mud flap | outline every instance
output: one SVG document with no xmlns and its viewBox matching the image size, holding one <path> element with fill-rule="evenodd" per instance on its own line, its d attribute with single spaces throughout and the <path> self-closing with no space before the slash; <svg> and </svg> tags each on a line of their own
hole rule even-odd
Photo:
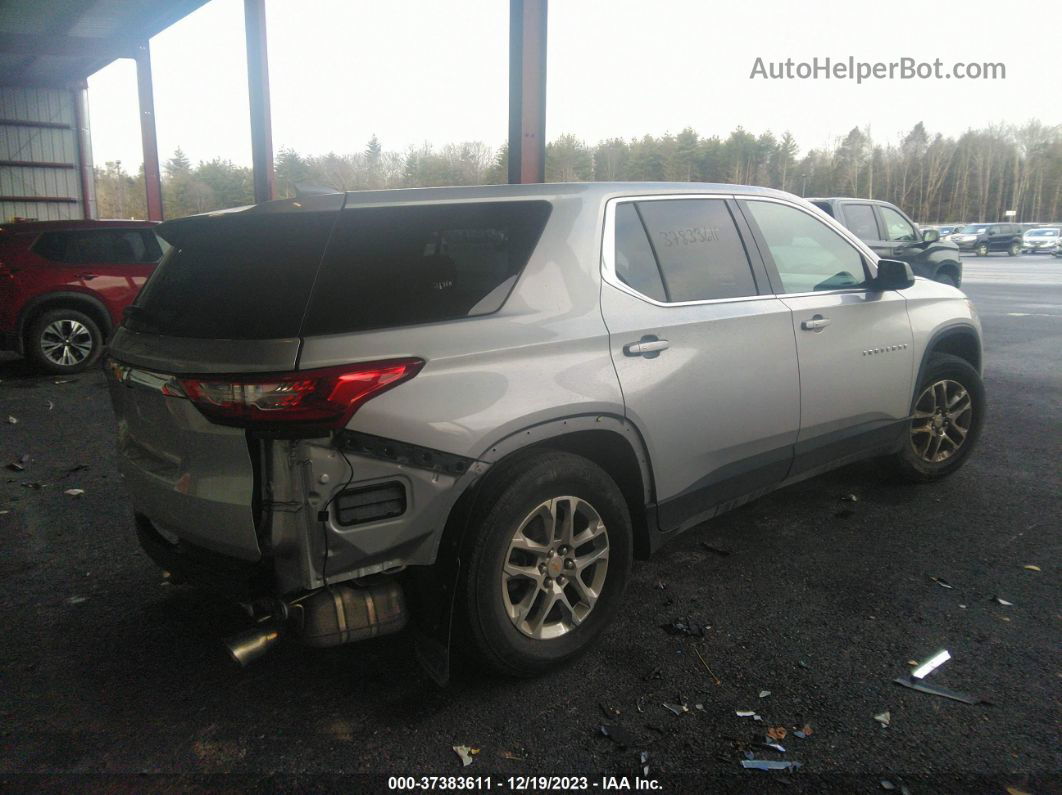
<svg viewBox="0 0 1062 795">
<path fill-rule="evenodd" d="M 407 574 L 407 585 L 406 596 L 410 600 L 414 619 L 414 644 L 417 660 L 432 679 L 440 686 L 448 685 L 450 676 L 451 638 L 455 601 L 460 565 L 459 559 L 455 557 L 450 564 L 427 567 L 418 567 Z"/>
</svg>

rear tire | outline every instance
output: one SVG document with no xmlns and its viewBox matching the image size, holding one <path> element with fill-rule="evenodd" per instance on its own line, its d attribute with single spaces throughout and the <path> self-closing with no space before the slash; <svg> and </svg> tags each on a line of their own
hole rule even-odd
<svg viewBox="0 0 1062 795">
<path fill-rule="evenodd" d="M 989 252 L 988 244 L 980 244 L 976 246 L 975 251 L 976 256 L 980 257 L 987 256 Z"/>
<path fill-rule="evenodd" d="M 923 483 L 939 480 L 953 473 L 961 467 L 976 445 L 982 430 L 986 408 L 986 398 L 982 380 L 976 369 L 963 359 L 949 354 L 933 354 L 930 359 L 912 406 L 912 418 L 901 449 L 884 461 L 893 474 L 908 482 Z"/>
<path fill-rule="evenodd" d="M 1021 253 L 1021 247 L 1020 243 L 1012 243 L 1008 249 L 1008 255 L 1012 257 L 1017 256 Z"/>
<path fill-rule="evenodd" d="M 469 638 L 478 660 L 491 670 L 506 676 L 525 677 L 537 675 L 571 660 L 586 650 L 617 613 L 632 565 L 633 549 L 631 522 L 627 505 L 616 483 L 594 462 L 565 452 L 542 450 L 515 457 L 491 474 L 469 525 L 459 597 Z"/>
<path fill-rule="evenodd" d="M 41 369 L 52 374 L 69 374 L 81 372 L 96 362 L 101 354 L 104 343 L 103 335 L 97 323 L 83 312 L 71 309 L 55 309 L 41 313 L 30 325 L 25 342 L 26 355 Z"/>
</svg>

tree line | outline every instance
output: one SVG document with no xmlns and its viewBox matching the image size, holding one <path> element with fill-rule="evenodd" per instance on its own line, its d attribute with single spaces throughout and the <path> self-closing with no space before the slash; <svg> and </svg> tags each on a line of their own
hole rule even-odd
<svg viewBox="0 0 1062 795">
<path fill-rule="evenodd" d="M 801 152 L 789 131 L 778 137 L 769 132 L 756 135 L 739 127 L 726 137 L 705 137 L 689 127 L 678 133 L 632 139 L 611 138 L 592 145 L 568 133 L 547 144 L 546 181 L 688 181 L 748 184 L 775 187 L 805 196 L 847 196 L 883 199 L 898 205 L 922 223 L 996 221 L 1013 209 L 1018 221 L 1050 222 L 1062 219 L 1062 128 L 1032 121 L 1020 127 L 999 125 L 968 131 L 956 138 L 930 133 L 920 122 L 894 143 L 875 142 L 868 129 L 854 128 L 834 145 Z M 351 190 L 504 183 L 507 175 L 507 147 L 494 148 L 481 142 L 413 147 L 404 152 L 386 151 L 374 135 L 361 152 L 308 156 L 283 147 L 275 157 L 277 196 L 292 197 L 301 189 Z M 253 203 L 252 169 L 219 159 L 192 164 L 179 148 L 163 167 L 163 204 L 167 218 Z M 120 161 L 95 168 L 98 215 L 104 218 L 142 218 L 146 216 L 143 169 L 134 174 L 123 171 Z"/>
</svg>

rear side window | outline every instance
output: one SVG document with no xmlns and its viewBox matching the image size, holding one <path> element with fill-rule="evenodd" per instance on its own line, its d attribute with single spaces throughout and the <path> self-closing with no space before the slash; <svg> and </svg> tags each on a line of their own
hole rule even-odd
<svg viewBox="0 0 1062 795">
<path fill-rule="evenodd" d="M 643 224 L 633 203 L 622 203 L 617 206 L 615 217 L 615 272 L 619 280 L 641 294 L 661 302 L 666 302 L 667 298 L 656 259 L 650 246 Z"/>
<path fill-rule="evenodd" d="M 756 295 L 757 291 L 750 264 L 736 227 L 723 199 L 682 199 L 638 202 L 638 207 L 660 266 L 664 281 L 664 287 L 670 302 L 722 299 Z"/>
<path fill-rule="evenodd" d="M 552 208 L 544 200 L 353 208 L 342 212 L 318 276 L 302 333 L 311 336 L 443 321 L 493 313 L 501 308 L 536 246 Z"/>
<path fill-rule="evenodd" d="M 865 241 L 872 241 L 881 240 L 873 208 L 866 204 L 849 204 L 844 206 L 844 211 L 846 225 L 856 236 Z"/>
<path fill-rule="evenodd" d="M 157 262 L 162 256 L 160 244 L 152 231 L 141 229 L 114 229 L 53 232 L 43 233 L 33 248 L 34 252 L 51 261 L 69 264 L 146 264 Z"/>
<path fill-rule="evenodd" d="M 336 218 L 335 211 L 274 214 L 235 214 L 231 216 L 198 217 L 163 226 L 160 231 L 173 247 L 145 285 L 126 323 L 133 330 L 170 336 L 221 339 L 274 339 L 298 337 L 300 324 L 329 235 Z"/>
</svg>

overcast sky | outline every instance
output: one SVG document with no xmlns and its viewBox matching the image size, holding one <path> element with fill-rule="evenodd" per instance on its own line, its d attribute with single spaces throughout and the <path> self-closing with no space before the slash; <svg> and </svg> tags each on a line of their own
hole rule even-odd
<svg viewBox="0 0 1062 795">
<path fill-rule="evenodd" d="M 1057 37 L 1062 19 L 1061 5 L 1030 0 L 937 2 L 891 0 L 887 3 L 774 0 L 551 0 L 549 26 L 547 137 L 570 132 L 587 141 L 673 132 L 690 125 L 703 135 L 726 135 L 739 124 L 753 133 L 792 131 L 803 151 L 830 144 L 854 126 L 868 127 L 877 142 L 892 142 L 921 119 L 931 131 L 954 135 L 993 123 L 1059 122 Z M 507 137 L 508 0 L 267 0 L 274 147 L 289 146 L 304 154 L 360 151 L 374 132 L 387 150 L 403 150 L 412 145 L 479 140 L 498 147 Z M 219 157 L 249 165 L 250 149 L 242 0 L 213 0 L 151 41 L 160 155 L 165 160 L 179 145 L 193 162 Z M 852 57 L 859 61 L 942 60 L 947 72 L 956 61 L 1005 63 L 1006 80 L 874 80 L 870 81 L 749 79 L 757 56 L 768 62 Z M 121 59 L 88 79 L 95 163 L 118 159 L 133 172 L 142 161 L 133 62 Z"/>
</svg>

